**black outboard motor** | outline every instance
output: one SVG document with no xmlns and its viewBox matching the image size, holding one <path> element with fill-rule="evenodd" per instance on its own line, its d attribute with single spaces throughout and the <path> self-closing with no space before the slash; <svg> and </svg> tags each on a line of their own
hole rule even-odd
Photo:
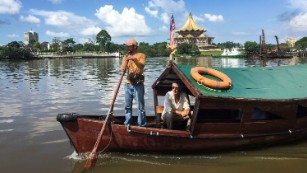
<svg viewBox="0 0 307 173">
<path fill-rule="evenodd" d="M 77 120 L 79 114 L 75 113 L 61 113 L 57 115 L 57 121 L 62 122 L 73 122 Z"/>
</svg>

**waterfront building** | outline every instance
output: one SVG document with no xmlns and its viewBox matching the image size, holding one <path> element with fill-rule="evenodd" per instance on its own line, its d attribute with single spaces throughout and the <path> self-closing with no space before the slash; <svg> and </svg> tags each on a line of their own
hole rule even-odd
<svg viewBox="0 0 307 173">
<path fill-rule="evenodd" d="M 191 43 L 197 45 L 200 51 L 201 51 L 215 50 L 220 49 L 216 47 L 218 46 L 213 45 L 213 41 L 214 37 L 210 37 L 205 34 L 206 30 L 197 25 L 194 20 L 191 13 L 190 13 L 186 22 L 176 33 L 178 33 L 178 36 L 175 37 L 175 40 L 176 44 L 189 43 Z"/>
<path fill-rule="evenodd" d="M 39 45 L 41 45 L 41 49 L 42 51 L 46 51 L 50 50 L 50 46 L 49 42 L 43 42 Z"/>
<path fill-rule="evenodd" d="M 291 48 L 293 48 L 295 46 L 295 42 L 298 41 L 293 37 L 288 37 L 286 40 L 287 45 Z"/>
<path fill-rule="evenodd" d="M 28 32 L 24 32 L 24 44 L 27 45 L 33 40 L 33 41 L 38 42 L 39 40 L 38 33 L 34 32 L 32 29 Z"/>
</svg>

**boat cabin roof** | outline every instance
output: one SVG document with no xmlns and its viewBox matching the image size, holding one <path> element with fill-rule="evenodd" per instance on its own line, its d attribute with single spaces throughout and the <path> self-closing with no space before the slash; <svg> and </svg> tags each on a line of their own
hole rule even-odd
<svg viewBox="0 0 307 173">
<path fill-rule="evenodd" d="M 187 93 L 196 97 L 207 97 L 229 99 L 276 100 L 307 99 L 307 82 L 306 78 L 307 74 L 307 64 L 290 66 L 263 67 L 241 68 L 213 68 L 224 73 L 232 80 L 232 85 L 230 89 L 224 90 L 214 90 L 199 84 L 194 80 L 190 74 L 191 68 L 196 66 L 177 64 L 170 62 L 169 66 L 165 70 L 161 75 L 154 83 L 152 87 L 157 93 L 157 95 L 164 95 L 167 91 L 171 90 L 171 83 L 176 81 L 183 85 L 183 90 L 187 92 Z M 214 77 L 205 75 L 204 76 L 212 79 Z"/>
</svg>

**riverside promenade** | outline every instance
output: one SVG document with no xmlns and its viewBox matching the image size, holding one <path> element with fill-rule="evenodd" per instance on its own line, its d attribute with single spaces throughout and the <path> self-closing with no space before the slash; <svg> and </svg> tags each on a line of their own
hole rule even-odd
<svg viewBox="0 0 307 173">
<path fill-rule="evenodd" d="M 73 53 L 74 52 L 61 53 L 63 54 L 49 52 L 47 53 L 43 52 L 45 53 L 35 53 L 34 56 L 36 58 L 119 58 L 120 56 L 121 55 L 117 52 L 113 53 L 95 53 L 91 52 L 87 53 L 83 52 L 79 52 Z"/>
</svg>

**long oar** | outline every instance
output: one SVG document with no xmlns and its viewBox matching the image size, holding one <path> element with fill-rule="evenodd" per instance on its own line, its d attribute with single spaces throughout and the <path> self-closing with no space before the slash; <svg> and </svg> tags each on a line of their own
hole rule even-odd
<svg viewBox="0 0 307 173">
<path fill-rule="evenodd" d="M 127 61 L 124 68 L 124 72 L 121 74 L 120 79 L 114 94 L 112 100 L 108 113 L 105 119 L 102 127 L 99 134 L 96 142 L 93 148 L 93 149 L 89 155 L 89 156 L 86 162 L 85 167 L 86 169 L 90 169 L 94 167 L 92 166 L 95 166 L 97 159 L 97 150 L 104 132 L 109 118 L 113 111 L 114 104 L 119 90 L 123 77 L 126 71 L 126 66 L 127 68 L 128 61 Z"/>
</svg>

